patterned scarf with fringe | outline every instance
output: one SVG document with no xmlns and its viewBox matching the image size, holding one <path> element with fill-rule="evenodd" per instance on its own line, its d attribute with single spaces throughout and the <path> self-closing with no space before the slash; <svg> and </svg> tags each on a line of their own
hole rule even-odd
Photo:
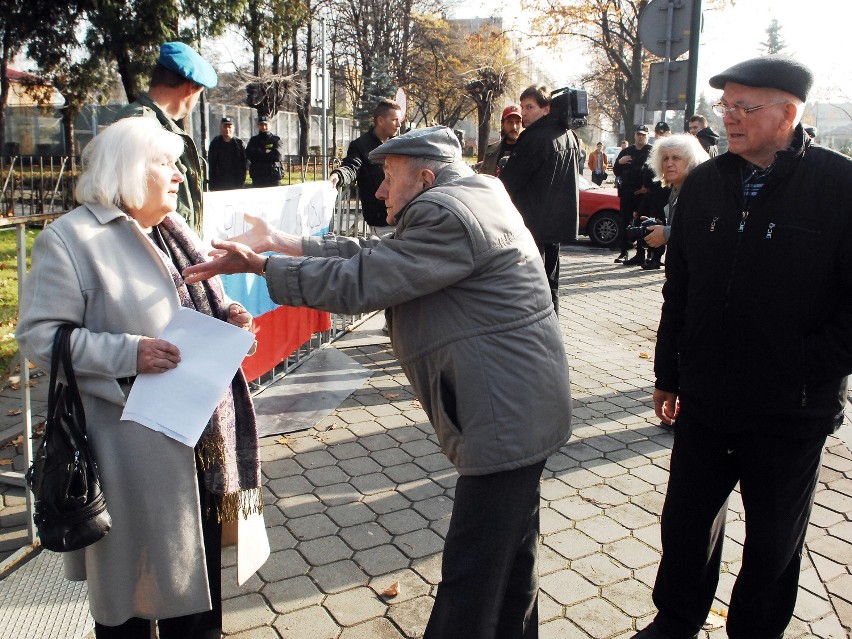
<svg viewBox="0 0 852 639">
<path fill-rule="evenodd" d="M 251 514 L 263 513 L 263 504 L 256 418 L 248 386 L 242 370 L 238 370 L 226 394 L 214 412 L 195 448 L 198 466 L 203 474 L 206 491 L 214 499 L 205 505 L 207 513 L 214 509 L 219 521 L 235 522 L 241 513 L 245 519 Z M 229 308 L 225 306 L 220 282 L 218 278 L 187 285 L 180 274 L 186 267 L 206 261 L 193 240 L 182 226 L 167 216 L 153 231 L 154 244 L 166 254 L 166 262 L 175 284 L 182 306 L 227 321 Z"/>
</svg>

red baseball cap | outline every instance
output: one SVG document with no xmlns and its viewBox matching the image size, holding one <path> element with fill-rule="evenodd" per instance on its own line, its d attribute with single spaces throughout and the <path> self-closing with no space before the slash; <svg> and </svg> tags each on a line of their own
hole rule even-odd
<svg viewBox="0 0 852 639">
<path fill-rule="evenodd" d="M 508 116 L 513 115 L 520 117 L 522 117 L 521 111 L 521 107 L 516 104 L 511 104 L 504 108 L 502 113 L 501 120 L 505 120 Z"/>
</svg>

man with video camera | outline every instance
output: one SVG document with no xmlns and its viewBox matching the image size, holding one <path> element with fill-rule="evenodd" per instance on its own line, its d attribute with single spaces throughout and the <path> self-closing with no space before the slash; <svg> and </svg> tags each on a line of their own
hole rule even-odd
<svg viewBox="0 0 852 639">
<path fill-rule="evenodd" d="M 500 178 L 537 244 L 547 275 L 555 310 L 558 314 L 559 257 L 560 242 L 570 241 L 577 238 L 578 212 L 578 145 L 576 137 L 559 117 L 551 113 L 551 96 L 546 88 L 532 85 L 523 91 L 519 99 L 524 129 L 500 174 Z"/>
</svg>

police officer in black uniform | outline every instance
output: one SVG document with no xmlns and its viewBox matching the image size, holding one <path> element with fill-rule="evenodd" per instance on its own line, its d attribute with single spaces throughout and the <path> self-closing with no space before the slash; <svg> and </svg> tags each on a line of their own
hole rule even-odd
<svg viewBox="0 0 852 639">
<path fill-rule="evenodd" d="M 269 132 L 268 116 L 260 115 L 258 119 L 258 134 L 251 138 L 246 148 L 246 154 L 250 164 L 249 171 L 253 187 L 279 186 L 283 176 L 282 153 L 282 143 L 279 137 Z"/>
</svg>

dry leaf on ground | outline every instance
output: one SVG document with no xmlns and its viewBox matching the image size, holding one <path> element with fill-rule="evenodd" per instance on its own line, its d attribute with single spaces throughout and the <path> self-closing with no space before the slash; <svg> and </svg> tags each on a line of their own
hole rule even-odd
<svg viewBox="0 0 852 639">
<path fill-rule="evenodd" d="M 0 466 L 12 465 L 13 461 L 10 459 L 0 459 Z"/>
<path fill-rule="evenodd" d="M 639 357 L 643 359 L 649 359 L 649 353 L 647 352 L 640 352 Z"/>
<path fill-rule="evenodd" d="M 396 597 L 400 594 L 401 590 L 399 581 L 396 581 L 388 587 L 381 592 L 382 596 L 389 597 Z"/>
<path fill-rule="evenodd" d="M 7 412 L 7 416 L 16 416 L 21 414 L 22 413 L 22 409 L 11 409 Z"/>
</svg>

